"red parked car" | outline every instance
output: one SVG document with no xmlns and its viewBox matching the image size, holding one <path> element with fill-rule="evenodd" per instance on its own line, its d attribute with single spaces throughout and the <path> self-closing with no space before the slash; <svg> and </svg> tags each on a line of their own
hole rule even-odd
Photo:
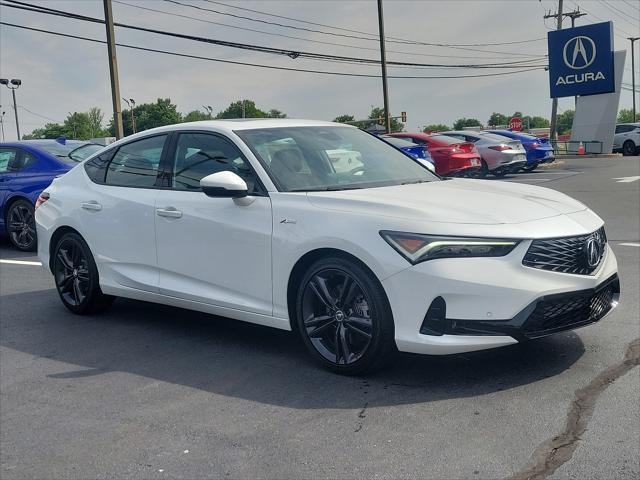
<svg viewBox="0 0 640 480">
<path fill-rule="evenodd" d="M 417 144 L 426 145 L 434 161 L 436 169 L 436 173 L 440 175 L 456 176 L 473 174 L 481 168 L 481 157 L 477 149 L 473 143 L 469 142 L 465 142 L 455 138 L 436 134 L 414 133 L 403 133 L 394 133 L 390 136 L 408 139 Z"/>
</svg>

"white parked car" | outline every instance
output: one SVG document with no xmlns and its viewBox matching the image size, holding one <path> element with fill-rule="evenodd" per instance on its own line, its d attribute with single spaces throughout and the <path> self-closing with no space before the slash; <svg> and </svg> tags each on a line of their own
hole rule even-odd
<svg viewBox="0 0 640 480">
<path fill-rule="evenodd" d="M 483 177 L 490 173 L 497 177 L 502 177 L 509 173 L 516 173 L 526 165 L 526 151 L 523 145 L 520 141 L 492 133 L 481 131 L 452 131 L 450 132 L 442 132 L 441 135 L 445 135 L 465 141 L 474 143 L 482 158 L 482 166 L 478 176 Z"/>
<path fill-rule="evenodd" d="M 149 130 L 118 141 L 53 182 L 41 195 L 36 211 L 39 257 L 53 274 L 62 303 L 75 314 L 90 314 L 106 307 L 118 296 L 172 305 L 297 332 L 313 356 L 331 370 L 355 375 L 380 365 L 396 350 L 427 354 L 451 354 L 503 346 L 596 322 L 615 306 L 619 293 L 616 259 L 606 240 L 602 220 L 581 203 L 557 191 L 522 184 L 442 179 L 388 144 L 353 127 L 325 121 L 265 120 L 195 122 Z M 336 170 L 333 162 L 348 150 L 356 167 Z"/>
<path fill-rule="evenodd" d="M 636 155 L 640 153 L 640 123 L 627 123 L 623 124 L 618 124 L 615 130 L 613 146 L 613 151 L 621 153 L 626 156 Z"/>
</svg>

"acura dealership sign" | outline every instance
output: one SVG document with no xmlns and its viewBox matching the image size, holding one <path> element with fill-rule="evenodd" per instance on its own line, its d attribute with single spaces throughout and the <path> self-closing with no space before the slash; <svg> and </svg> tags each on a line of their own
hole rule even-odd
<svg viewBox="0 0 640 480">
<path fill-rule="evenodd" d="M 549 76 L 551 97 L 562 97 L 580 95 L 589 95 L 614 92 L 613 35 L 613 25 L 611 21 L 579 27 L 548 32 Z"/>
</svg>

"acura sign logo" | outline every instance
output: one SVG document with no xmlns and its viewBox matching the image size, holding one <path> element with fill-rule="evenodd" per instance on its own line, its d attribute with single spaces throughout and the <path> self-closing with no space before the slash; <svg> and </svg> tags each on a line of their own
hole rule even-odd
<svg viewBox="0 0 640 480">
<path fill-rule="evenodd" d="M 601 246 L 598 238 L 595 235 L 590 237 L 586 242 L 585 248 L 586 260 L 588 266 L 592 268 L 597 266 L 600 260 L 601 254 Z"/>
<path fill-rule="evenodd" d="M 565 63 L 569 68 L 576 69 L 583 69 L 591 65 L 596 60 L 596 47 L 594 42 L 591 38 L 584 36 L 578 36 L 569 40 L 565 45 L 563 51 L 563 58 Z"/>
</svg>

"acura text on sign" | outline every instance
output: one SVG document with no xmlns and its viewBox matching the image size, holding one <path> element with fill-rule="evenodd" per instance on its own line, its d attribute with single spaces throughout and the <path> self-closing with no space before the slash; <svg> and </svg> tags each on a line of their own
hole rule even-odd
<svg viewBox="0 0 640 480">
<path fill-rule="evenodd" d="M 561 97 L 607 93 L 614 92 L 613 33 L 613 22 L 605 22 L 578 27 L 548 32 L 550 97 Z"/>
</svg>

